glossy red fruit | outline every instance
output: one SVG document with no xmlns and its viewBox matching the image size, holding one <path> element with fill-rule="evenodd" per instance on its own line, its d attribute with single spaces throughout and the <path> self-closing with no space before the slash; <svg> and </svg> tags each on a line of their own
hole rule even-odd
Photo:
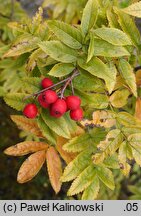
<svg viewBox="0 0 141 216">
<path fill-rule="evenodd" d="M 51 90 L 48 90 L 44 92 L 43 95 L 44 98 L 46 103 L 50 104 L 55 103 L 58 98 L 58 97 L 55 91 Z"/>
<path fill-rule="evenodd" d="M 50 115 L 57 118 L 61 117 L 67 110 L 67 107 L 66 103 L 64 99 L 59 99 L 53 104 L 52 105 L 50 111 Z"/>
<path fill-rule="evenodd" d="M 52 80 L 48 78 L 44 78 L 41 82 L 42 88 L 47 88 L 53 85 L 53 84 Z"/>
<path fill-rule="evenodd" d="M 43 108 L 48 108 L 49 106 L 49 104 L 45 101 L 44 94 L 42 92 L 38 97 L 38 101 Z"/>
<path fill-rule="evenodd" d="M 78 121 L 82 120 L 83 116 L 83 110 L 80 108 L 79 108 L 75 110 L 71 110 L 70 112 L 70 116 L 72 120 Z"/>
<path fill-rule="evenodd" d="M 73 95 L 69 96 L 66 98 L 66 100 L 67 106 L 69 110 L 74 110 L 79 108 L 81 103 L 81 99 L 77 96 Z"/>
<path fill-rule="evenodd" d="M 38 113 L 38 110 L 36 105 L 34 104 L 27 104 L 24 108 L 23 113 L 25 116 L 32 119 L 36 117 Z"/>
</svg>

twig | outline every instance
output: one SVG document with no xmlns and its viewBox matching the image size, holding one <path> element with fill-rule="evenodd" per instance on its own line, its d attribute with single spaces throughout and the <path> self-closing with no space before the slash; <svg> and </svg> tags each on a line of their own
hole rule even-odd
<svg viewBox="0 0 141 216">
<path fill-rule="evenodd" d="M 23 98 L 25 99 L 22 100 L 25 100 L 32 97 L 36 96 L 50 89 L 52 89 L 57 86 L 61 84 L 66 82 L 66 83 L 61 90 L 61 97 L 63 95 L 65 90 L 67 86 L 71 81 L 74 77 L 79 75 L 79 73 L 75 68 L 74 72 L 71 77 L 69 77 L 51 86 L 46 88 L 34 93 L 29 95 Z"/>
<path fill-rule="evenodd" d="M 74 96 L 74 88 L 72 80 L 71 79 L 71 85 L 72 93 Z"/>
<path fill-rule="evenodd" d="M 65 96 L 64 95 L 65 90 L 70 83 L 73 79 L 75 77 L 79 75 L 79 73 L 77 69 L 74 69 L 74 72 L 70 78 L 69 76 L 69 78 L 62 89 L 61 93 L 61 97 L 60 95 L 61 99 Z"/>
</svg>

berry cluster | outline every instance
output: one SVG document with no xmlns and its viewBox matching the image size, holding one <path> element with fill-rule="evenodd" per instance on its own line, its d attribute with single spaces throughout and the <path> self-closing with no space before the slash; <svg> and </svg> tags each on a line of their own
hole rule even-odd
<svg viewBox="0 0 141 216">
<path fill-rule="evenodd" d="M 83 111 L 80 106 L 81 104 L 81 100 L 78 96 L 72 95 L 65 97 L 59 97 L 56 91 L 52 90 L 51 89 L 53 87 L 53 83 L 51 79 L 47 78 L 44 78 L 41 83 L 43 89 L 45 89 L 45 91 L 41 91 L 41 92 L 38 96 L 38 101 L 41 107 L 48 109 L 46 108 L 48 108 L 50 112 L 50 115 L 56 118 L 62 117 L 65 112 L 70 111 L 70 117 L 72 120 L 79 121 L 83 118 Z M 31 103 L 32 104 L 27 104 L 24 109 L 23 112 L 24 115 L 29 118 L 34 118 L 37 116 L 38 112 L 37 106 L 35 104 Z M 49 88 L 50 86 L 50 89 L 47 89 Z"/>
</svg>

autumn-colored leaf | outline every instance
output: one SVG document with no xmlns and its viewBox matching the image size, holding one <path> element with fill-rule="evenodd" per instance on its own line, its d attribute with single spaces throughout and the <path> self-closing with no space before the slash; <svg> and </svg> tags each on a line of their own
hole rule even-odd
<svg viewBox="0 0 141 216">
<path fill-rule="evenodd" d="M 135 112 L 135 117 L 139 119 L 140 121 L 141 119 L 141 99 L 139 98 L 138 97 L 136 101 Z"/>
<path fill-rule="evenodd" d="M 33 178 L 38 173 L 42 166 L 45 161 L 46 151 L 42 150 L 44 151 L 39 151 L 29 156 L 24 162 L 20 168 L 19 172 L 18 173 L 17 180 L 19 183 L 23 183 L 27 182 Z"/>
<path fill-rule="evenodd" d="M 61 156 L 66 163 L 68 164 L 74 159 L 77 154 L 73 153 L 68 153 L 67 151 L 63 150 L 63 146 L 68 140 L 62 137 L 59 137 L 58 135 L 57 139 L 57 143 L 56 147 Z"/>
<path fill-rule="evenodd" d="M 137 86 L 141 86 L 141 69 L 137 71 L 135 75 L 136 77 L 136 82 Z"/>
<path fill-rule="evenodd" d="M 24 141 L 26 142 L 22 142 L 8 148 L 4 151 L 5 154 L 15 156 L 20 156 L 35 152 L 43 150 L 47 150 L 49 146 L 48 145 L 47 143 L 32 141 Z"/>
<path fill-rule="evenodd" d="M 54 147 L 50 147 L 47 152 L 46 154 L 46 158 L 48 171 L 50 181 L 53 188 L 56 193 L 58 193 L 60 191 L 61 187 L 61 183 L 60 178 L 62 174 L 62 167 L 60 158 L 57 152 Z"/>
<path fill-rule="evenodd" d="M 26 117 L 19 115 L 11 115 L 11 117 L 12 121 L 16 123 L 19 128 L 33 134 L 38 137 L 43 137 L 42 133 L 37 124 L 35 120 L 26 118 Z"/>
</svg>

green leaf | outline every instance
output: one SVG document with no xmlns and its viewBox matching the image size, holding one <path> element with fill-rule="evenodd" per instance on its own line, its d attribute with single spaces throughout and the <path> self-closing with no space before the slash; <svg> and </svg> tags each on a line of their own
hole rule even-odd
<svg viewBox="0 0 141 216">
<path fill-rule="evenodd" d="M 118 29 L 120 27 L 117 19 L 117 15 L 113 12 L 114 11 L 110 9 L 112 8 L 106 10 L 106 12 L 107 18 L 109 22 L 109 26 L 112 28 L 114 28 Z"/>
<path fill-rule="evenodd" d="M 54 132 L 60 136 L 61 136 L 65 138 L 70 138 L 70 134 L 67 123 L 66 122 L 64 118 L 64 117 L 59 118 L 55 118 L 51 116 L 50 115 L 48 111 L 49 110 L 45 111 L 47 110 L 43 110 L 41 115 L 43 119 L 49 128 L 54 131 Z"/>
<path fill-rule="evenodd" d="M 137 46 L 140 44 L 140 35 L 139 31 L 136 26 L 135 23 L 132 18 L 128 15 L 119 10 L 115 9 L 115 11 L 118 16 L 118 21 L 122 29 L 131 39 L 133 43 Z"/>
<path fill-rule="evenodd" d="M 127 7 L 121 10 L 124 12 L 133 16 L 141 18 L 141 2 L 139 2 L 141 1 L 137 2 L 133 4 L 132 4 Z"/>
<path fill-rule="evenodd" d="M 102 163 L 104 159 L 110 156 L 115 153 L 117 149 L 118 149 L 120 145 L 123 140 L 123 137 L 120 130 L 118 129 L 114 129 L 110 131 L 107 135 L 105 140 L 100 142 L 98 146 L 97 146 L 100 152 L 93 155 L 93 163 L 98 164 Z"/>
<path fill-rule="evenodd" d="M 116 154 L 112 155 L 104 160 L 104 162 L 103 162 L 106 167 L 108 168 L 115 169 L 119 169 L 119 162 L 117 158 L 117 154 L 115 153 Z"/>
<path fill-rule="evenodd" d="M 58 61 L 64 62 L 65 63 L 69 63 L 76 62 L 78 54 L 76 50 L 70 48 L 63 44 L 59 41 L 45 41 L 43 42 L 42 42 L 38 44 L 41 49 L 46 53 L 52 57 L 54 59 Z"/>
<path fill-rule="evenodd" d="M 98 176 L 97 178 L 96 175 L 93 181 L 84 191 L 82 196 L 82 200 L 93 200 L 97 198 L 100 188 Z"/>
<path fill-rule="evenodd" d="M 92 58 L 94 55 L 94 50 L 95 46 L 94 48 L 95 43 L 95 39 L 93 35 L 94 34 L 90 34 L 90 41 L 88 51 L 87 62 L 89 62 Z"/>
<path fill-rule="evenodd" d="M 125 176 L 128 176 L 130 171 L 130 167 L 131 168 L 129 164 L 127 163 L 128 153 L 128 145 L 126 141 L 125 141 L 121 143 L 118 154 L 118 158 L 121 168 L 122 166 L 122 171 Z"/>
<path fill-rule="evenodd" d="M 128 136 L 135 133 L 141 133 L 141 127 L 134 126 L 130 126 L 128 127 L 123 127 L 122 130 L 125 135 Z"/>
<path fill-rule="evenodd" d="M 98 56 L 111 57 L 116 57 L 129 56 L 130 54 L 127 50 L 127 49 L 121 46 L 114 45 L 109 43 L 108 42 L 101 39 L 95 38 L 94 51 L 94 56 Z"/>
<path fill-rule="evenodd" d="M 25 88 L 27 92 L 28 90 L 28 93 L 32 93 L 40 90 L 41 84 L 41 79 L 36 77 L 26 77 L 22 78 L 24 88 Z"/>
<path fill-rule="evenodd" d="M 62 178 L 61 176 L 61 181 L 65 182 L 70 181 L 74 179 L 89 165 L 91 160 L 91 156 L 92 152 L 90 150 L 86 150 L 84 151 L 77 156 L 74 160 L 69 163 L 65 169 Z"/>
<path fill-rule="evenodd" d="M 124 90 L 118 90 L 113 93 L 110 97 L 110 101 L 112 105 L 113 106 L 117 108 L 120 108 L 126 105 L 127 103 L 128 95 L 129 97 L 130 93 L 127 89 L 122 89 Z"/>
<path fill-rule="evenodd" d="M 37 45 L 40 41 L 40 39 L 29 34 L 24 34 L 20 36 L 19 37 L 17 40 L 16 38 L 16 42 L 12 44 L 12 46 L 10 50 L 4 54 L 4 57 L 8 57 L 21 55 L 21 54 L 32 51 L 32 50 L 37 48 L 38 45 Z"/>
<path fill-rule="evenodd" d="M 0 97 L 3 97 L 6 93 L 5 89 L 3 88 L 5 87 L 0 86 Z"/>
<path fill-rule="evenodd" d="M 70 47 L 74 49 L 80 49 L 82 46 L 82 39 L 81 32 L 76 28 L 66 23 L 64 23 L 60 21 L 52 20 L 50 20 L 46 23 L 48 23 L 48 28 L 49 26 L 50 30 L 54 32 L 54 33 L 58 38 L 60 40 L 65 44 Z"/>
<path fill-rule="evenodd" d="M 74 69 L 75 68 L 73 64 L 59 63 L 57 64 L 50 70 L 49 74 L 50 76 L 59 77 L 65 76 L 71 73 Z"/>
<path fill-rule="evenodd" d="M 44 121 L 40 115 L 37 121 L 37 123 L 42 132 L 43 136 L 46 137 L 47 140 L 54 144 L 56 144 L 56 136 L 54 132 L 50 129 Z"/>
<path fill-rule="evenodd" d="M 19 111 L 23 110 L 24 106 L 29 102 L 30 102 L 29 98 L 28 100 L 24 100 L 24 99 L 27 95 L 28 94 L 18 93 L 11 93 L 7 94 L 4 98 L 4 99 L 6 103 L 6 104 L 15 109 Z"/>
<path fill-rule="evenodd" d="M 95 25 L 97 18 L 99 10 L 99 4 L 97 0 L 88 0 L 88 1 L 83 11 L 83 13 L 81 23 L 81 29 L 84 36 L 86 36 L 86 35 L 91 28 Z"/>
<path fill-rule="evenodd" d="M 71 196 L 77 194 L 81 192 L 85 189 L 92 183 L 94 178 L 95 178 L 96 172 L 94 165 L 89 165 L 78 177 L 74 180 L 67 194 L 69 196 Z"/>
<path fill-rule="evenodd" d="M 81 91 L 90 92 L 104 92 L 105 90 L 104 82 L 98 78 L 90 74 L 85 71 L 82 72 L 82 68 L 81 70 L 81 74 L 79 76 L 75 77 L 74 81 L 73 79 L 74 88 L 75 88 Z"/>
<path fill-rule="evenodd" d="M 119 66 L 120 72 L 125 81 L 130 88 L 134 95 L 137 97 L 137 91 L 136 80 L 135 75 L 133 71 L 133 69 L 129 63 L 124 59 L 120 59 L 119 62 Z"/>
<path fill-rule="evenodd" d="M 65 116 L 63 116 L 67 124 L 68 128 L 70 132 L 70 134 L 74 134 L 77 129 L 77 123 L 70 118 L 70 114 L 68 112 L 63 115 Z"/>
<path fill-rule="evenodd" d="M 96 144 L 98 143 L 105 138 L 105 132 L 102 130 L 98 128 L 94 128 L 94 129 L 89 132 L 90 133 L 85 133 L 77 137 L 75 137 L 68 141 L 63 147 L 64 150 L 68 152 L 79 152 L 84 150 L 85 149 L 89 148 L 89 149 L 91 148 L 96 149 Z"/>
<path fill-rule="evenodd" d="M 99 28 L 94 30 L 94 34 L 95 34 L 99 37 L 108 42 L 114 45 L 122 46 L 123 44 L 123 46 L 126 45 L 130 45 L 132 44 L 130 38 L 122 31 L 118 29 L 114 28 L 101 27 L 103 28 Z"/>
<path fill-rule="evenodd" d="M 126 112 L 119 112 L 117 115 L 117 119 L 119 123 L 125 126 L 136 126 L 134 125 L 139 126 L 140 125 L 140 121 L 139 123 L 138 121 L 135 117 L 130 114 Z"/>
<path fill-rule="evenodd" d="M 96 167 L 96 172 L 100 180 L 108 187 L 112 190 L 114 190 L 115 186 L 114 179 L 113 175 L 110 169 L 106 168 L 104 165 L 100 165 Z"/>
<path fill-rule="evenodd" d="M 99 58 L 93 57 L 87 64 L 85 60 L 86 59 L 79 59 L 78 63 L 80 67 L 86 70 L 93 75 L 105 80 L 107 88 L 109 92 L 110 93 L 111 93 L 114 87 L 116 81 L 114 73 L 111 73 L 111 71 L 106 64 L 103 63 Z"/>
</svg>

